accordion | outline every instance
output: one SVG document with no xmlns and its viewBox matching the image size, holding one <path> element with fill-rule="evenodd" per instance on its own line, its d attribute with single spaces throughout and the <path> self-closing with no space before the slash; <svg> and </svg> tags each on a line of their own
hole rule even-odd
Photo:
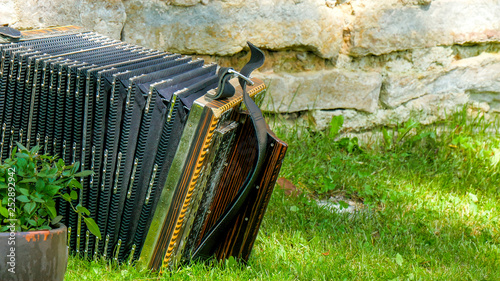
<svg viewBox="0 0 500 281">
<path fill-rule="evenodd" d="M 91 234 L 82 220 L 63 199 L 57 202 L 57 210 L 68 227 L 69 245 L 73 252 L 88 258 L 102 257 L 120 262 L 137 262 L 140 266 L 154 270 L 170 267 L 182 261 L 216 256 L 219 260 L 231 256 L 244 261 L 249 257 L 288 146 L 276 137 L 265 124 L 260 112 L 251 98 L 257 99 L 266 91 L 262 80 L 248 78 L 251 71 L 262 64 L 263 54 L 250 44 L 251 58 L 241 73 L 188 57 L 150 49 L 122 42 L 73 26 L 18 32 L 7 27 L 0 28 L 1 65 L 0 70 L 0 156 L 4 159 L 10 156 L 17 141 L 28 147 L 41 146 L 41 152 L 59 156 L 67 163 L 81 162 L 81 170 L 93 170 L 93 175 L 81 180 L 82 186 L 78 203 L 87 208 L 100 229 L 102 240 Z"/>
</svg>

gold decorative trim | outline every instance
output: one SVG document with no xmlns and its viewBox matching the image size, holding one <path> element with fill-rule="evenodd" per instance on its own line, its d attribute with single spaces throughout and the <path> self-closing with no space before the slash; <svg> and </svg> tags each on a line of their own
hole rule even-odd
<svg viewBox="0 0 500 281">
<path fill-rule="evenodd" d="M 180 214 L 177 219 L 173 233 L 168 247 L 165 255 L 163 261 L 162 269 L 168 268 L 173 253 L 178 243 L 179 234 L 181 233 L 183 223 L 191 201 L 191 197 L 193 196 L 201 170 L 205 161 L 204 161 L 208 153 L 208 149 L 211 143 L 212 137 L 217 127 L 218 123 L 218 118 L 213 118 L 211 121 L 210 127 L 199 153 L 200 153 L 195 164 L 194 171 L 191 177 L 189 184 L 188 190 L 182 206 Z"/>
<path fill-rule="evenodd" d="M 74 31 L 74 32 L 83 30 L 83 27 L 76 26 L 72 25 L 67 25 L 69 26 L 65 26 L 50 28 L 34 30 L 21 31 L 22 36 L 25 37 L 35 36 L 56 33 L 61 33 Z"/>
<path fill-rule="evenodd" d="M 228 110 L 235 107 L 243 101 L 243 94 L 242 89 L 239 85 L 238 78 L 234 78 L 229 81 L 235 87 L 236 91 L 234 96 L 230 98 L 219 100 L 214 100 L 209 98 L 205 95 L 196 100 L 195 103 L 197 103 L 204 107 L 207 106 L 211 109 L 215 117 L 215 118 L 219 118 Z M 247 91 L 250 97 L 253 97 L 267 88 L 261 80 L 253 78 L 252 80 L 255 82 L 255 86 L 248 86 Z"/>
<path fill-rule="evenodd" d="M 233 100 L 231 100 L 223 106 L 216 108 L 213 109 L 214 117 L 215 115 L 218 119 L 225 112 L 231 108 L 235 108 L 237 105 L 243 101 L 243 95 L 242 90 L 243 89 L 239 88 L 237 90 L 237 94 L 239 94 L 237 98 Z M 248 90 L 249 97 L 253 97 L 257 94 L 262 91 L 266 88 L 265 84 L 261 84 Z"/>
</svg>

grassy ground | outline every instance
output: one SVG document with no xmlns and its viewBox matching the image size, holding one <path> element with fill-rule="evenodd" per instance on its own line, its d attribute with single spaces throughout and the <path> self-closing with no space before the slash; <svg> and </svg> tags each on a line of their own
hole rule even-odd
<svg viewBox="0 0 500 281">
<path fill-rule="evenodd" d="M 138 272 L 134 267 L 110 265 L 103 262 L 89 262 L 71 257 L 65 280 L 145 280 L 168 279 L 191 280 L 456 280 L 500 280 L 500 142 L 498 125 L 482 118 L 467 117 L 464 111 L 435 126 L 425 127 L 410 121 L 389 132 L 383 130 L 384 139 L 379 143 L 369 143 L 360 148 L 354 138 L 334 141 L 341 119 L 334 119 L 329 131 L 321 133 L 309 131 L 277 130 L 279 135 L 291 145 L 281 175 L 303 191 L 299 197 L 287 196 L 278 188 L 273 195 L 249 263 L 244 265 L 231 260 L 219 263 L 190 265 L 160 276 L 154 273 Z M 315 199 L 325 199 L 337 196 L 350 199 L 363 205 L 362 210 L 354 214 L 333 212 L 317 206 Z"/>
</svg>

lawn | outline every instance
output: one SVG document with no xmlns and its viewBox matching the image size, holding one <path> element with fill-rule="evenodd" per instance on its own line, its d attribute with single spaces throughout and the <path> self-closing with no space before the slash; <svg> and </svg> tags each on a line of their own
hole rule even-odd
<svg viewBox="0 0 500 281">
<path fill-rule="evenodd" d="M 289 143 L 289 150 L 280 176 L 286 179 L 301 192 L 299 196 L 289 195 L 276 187 L 248 264 L 239 264 L 232 259 L 221 262 L 199 263 L 187 265 L 163 274 L 137 271 L 133 266 L 111 264 L 101 261 L 85 261 L 76 257 L 70 257 L 66 280 L 310 280 L 500 280 L 500 131 L 497 118 L 472 115 L 465 109 L 432 126 L 426 126 L 410 121 L 390 129 L 379 129 L 382 139 L 358 145 L 357 138 L 338 138 L 338 132 L 342 121 L 341 117 L 335 118 L 329 131 L 317 132 L 304 128 L 277 128 L 278 135 Z M 360 207 L 354 213 L 335 211 L 318 206 L 317 200 L 339 200 L 340 210 L 352 201 Z"/>
</svg>

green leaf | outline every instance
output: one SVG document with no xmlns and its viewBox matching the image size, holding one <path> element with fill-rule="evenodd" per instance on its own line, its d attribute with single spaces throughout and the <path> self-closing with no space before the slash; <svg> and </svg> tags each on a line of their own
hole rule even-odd
<svg viewBox="0 0 500 281">
<path fill-rule="evenodd" d="M 62 198 L 67 201 L 70 202 L 71 202 L 71 198 L 69 194 L 68 193 L 64 193 L 63 195 L 62 193 Z"/>
<path fill-rule="evenodd" d="M 90 232 L 96 236 L 100 239 L 101 239 L 101 234 L 99 229 L 97 225 L 93 219 L 92 218 L 84 217 L 84 220 Z"/>
<path fill-rule="evenodd" d="M 75 187 L 76 188 L 81 189 L 83 188 L 81 184 L 78 180 L 74 179 L 69 183 L 69 184 Z"/>
<path fill-rule="evenodd" d="M 52 182 L 53 185 L 60 185 L 66 181 L 67 181 L 67 178 L 61 178 Z"/>
<path fill-rule="evenodd" d="M 57 175 L 58 169 L 57 167 L 53 167 L 49 169 L 47 173 L 48 177 L 56 177 Z"/>
<path fill-rule="evenodd" d="M 403 264 L 403 260 L 404 261 L 402 256 L 398 253 L 397 254 L 395 260 L 398 265 L 400 266 Z"/>
<path fill-rule="evenodd" d="M 23 195 L 19 195 L 21 196 L 17 196 L 16 199 L 21 202 L 26 203 L 30 202 L 30 201 L 27 196 Z"/>
<path fill-rule="evenodd" d="M 44 180 L 40 178 L 39 178 L 36 183 L 36 186 L 35 187 L 38 192 L 42 192 L 44 190 L 45 186 L 46 185 Z"/>
<path fill-rule="evenodd" d="M 30 161 L 29 163 L 28 161 L 28 165 L 27 168 L 31 176 L 32 175 L 34 176 L 36 172 L 35 169 L 35 163 Z"/>
<path fill-rule="evenodd" d="M 45 198 L 46 202 L 47 207 L 48 206 L 55 207 L 55 201 L 51 198 L 49 196 L 48 200 L 47 198 Z"/>
<path fill-rule="evenodd" d="M 26 159 L 22 158 L 17 158 L 17 163 L 20 170 L 26 168 L 28 161 L 27 163 Z"/>
<path fill-rule="evenodd" d="M 72 190 L 70 194 L 70 196 L 72 200 L 76 200 L 78 199 L 78 195 L 76 191 Z"/>
<path fill-rule="evenodd" d="M 340 207 L 340 209 L 347 209 L 349 206 L 349 204 L 344 201 L 340 200 L 338 203 Z"/>
<path fill-rule="evenodd" d="M 10 217 L 9 216 L 9 213 L 7 209 L 8 208 L 3 207 L 0 203 L 0 215 L 1 215 L 6 218 Z"/>
<path fill-rule="evenodd" d="M 75 174 L 74 176 L 77 177 L 85 177 L 93 174 L 94 172 L 91 170 L 86 170 Z"/>
<path fill-rule="evenodd" d="M 28 202 L 30 203 L 26 203 L 23 208 L 24 208 L 25 211 L 29 214 L 31 214 L 35 209 L 37 204 L 34 202 Z M 36 227 L 36 224 L 35 225 Z"/>
<path fill-rule="evenodd" d="M 340 129 L 341 129 L 344 122 L 344 117 L 341 115 L 337 116 L 333 116 L 331 122 L 330 121 L 330 126 L 329 137 L 333 139 L 334 138 L 339 134 Z"/>
<path fill-rule="evenodd" d="M 34 146 L 30 151 L 30 155 L 31 154 L 33 155 L 38 153 L 41 148 L 41 146 L 39 145 Z"/>
<path fill-rule="evenodd" d="M 32 200 L 39 203 L 45 203 L 45 200 L 42 199 L 37 197 L 33 197 Z"/>
<path fill-rule="evenodd" d="M 27 222 L 31 225 L 36 227 L 37 225 L 36 221 L 32 219 L 28 219 Z"/>
<path fill-rule="evenodd" d="M 230 257 L 226 259 L 225 263 L 227 268 L 233 267 L 238 265 L 238 263 L 234 257 L 232 256 L 230 256 Z"/>
<path fill-rule="evenodd" d="M 56 185 L 47 185 L 45 190 L 46 194 L 52 197 L 53 196 L 59 191 L 61 187 Z"/>
<path fill-rule="evenodd" d="M 30 156 L 28 154 L 21 152 L 19 152 L 14 155 L 19 158 L 29 159 Z"/>
<path fill-rule="evenodd" d="M 19 188 L 18 190 L 24 195 L 28 196 L 30 195 L 29 190 L 28 190 L 24 188 Z"/>
<path fill-rule="evenodd" d="M 348 150 L 351 154 L 354 150 L 360 150 L 362 151 L 359 146 L 358 142 L 358 138 L 356 137 L 354 137 L 354 139 L 353 137 L 349 143 Z"/>
<path fill-rule="evenodd" d="M 296 206 L 291 206 L 290 209 L 290 211 L 295 212 L 299 211 L 299 208 Z"/>
<path fill-rule="evenodd" d="M 27 151 L 29 150 L 20 143 L 21 142 L 16 142 L 17 147 L 21 149 L 22 150 Z"/>
<path fill-rule="evenodd" d="M 48 212 L 47 212 L 46 208 L 39 208 L 37 212 L 40 218 L 41 217 L 45 217 L 49 216 Z"/>
<path fill-rule="evenodd" d="M 389 134 L 385 127 L 382 128 L 383 137 L 386 148 L 387 149 L 391 148 L 390 147 L 391 142 L 392 138 Z"/>
<path fill-rule="evenodd" d="M 80 163 L 81 162 L 77 161 L 72 165 L 71 170 L 71 174 L 75 174 L 78 170 L 80 167 Z"/>
<path fill-rule="evenodd" d="M 57 214 L 57 212 L 54 206 L 47 206 L 46 208 L 50 215 L 50 217 L 55 219 L 55 218 Z"/>
<path fill-rule="evenodd" d="M 53 218 L 51 222 L 51 224 L 56 224 L 60 222 L 63 217 L 61 216 L 57 216 Z"/>
<path fill-rule="evenodd" d="M 90 215 L 90 211 L 84 207 L 80 205 L 79 204 L 76 208 L 79 213 L 84 213 L 89 216 Z"/>
<path fill-rule="evenodd" d="M 38 219 L 37 224 L 38 227 L 44 224 L 46 220 L 47 219 Z"/>
<path fill-rule="evenodd" d="M 37 182 L 37 179 L 35 178 L 28 178 L 24 179 L 18 182 L 21 183 L 33 183 Z"/>
</svg>

